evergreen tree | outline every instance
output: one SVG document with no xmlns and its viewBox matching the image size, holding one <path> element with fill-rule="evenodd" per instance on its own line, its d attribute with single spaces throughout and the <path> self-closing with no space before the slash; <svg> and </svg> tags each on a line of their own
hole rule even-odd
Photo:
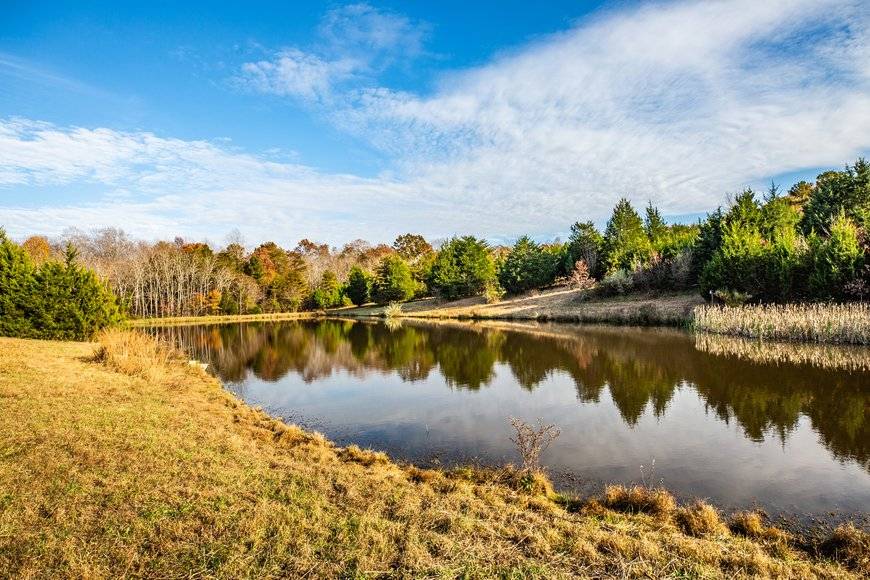
<svg viewBox="0 0 870 580">
<path fill-rule="evenodd" d="M 413 297 L 416 289 L 416 285 L 408 264 L 398 255 L 384 257 L 378 267 L 372 287 L 372 298 L 380 304 L 395 302 L 407 301 Z"/>
<path fill-rule="evenodd" d="M 320 282 L 312 295 L 312 299 L 316 307 L 320 309 L 332 308 L 341 305 L 342 299 L 340 285 L 334 272 L 327 270 L 323 274 Z"/>
<path fill-rule="evenodd" d="M 660 211 L 649 202 L 645 212 L 644 228 L 649 239 L 653 246 L 657 248 L 658 245 L 667 234 L 668 228 L 661 215 Z"/>
<path fill-rule="evenodd" d="M 76 264 L 76 250 L 70 245 L 66 250 L 64 262 L 49 261 L 44 264 L 36 271 L 32 287 L 33 301 L 30 315 L 37 337 L 65 340 L 88 340 L 101 328 L 116 324 L 122 319 L 115 297 L 94 272 Z"/>
<path fill-rule="evenodd" d="M 27 337 L 34 336 L 35 331 L 29 315 L 32 306 L 29 302 L 32 298 L 34 279 L 34 267 L 25 251 L 6 236 L 4 230 L 0 229 L 0 335 Z"/>
<path fill-rule="evenodd" d="M 604 239 L 591 220 L 583 223 L 577 222 L 571 226 L 571 234 L 565 250 L 565 258 L 562 271 L 569 274 L 575 266 L 576 262 L 580 260 L 584 261 L 587 267 L 589 276 L 594 277 L 600 277 L 602 264 L 600 259 L 604 243 Z"/>
<path fill-rule="evenodd" d="M 608 223 L 605 231 L 603 248 L 605 271 L 609 273 L 622 269 L 627 270 L 632 270 L 648 262 L 652 253 L 652 246 L 645 230 L 643 221 L 627 199 L 623 198 L 618 202 Z"/>
<path fill-rule="evenodd" d="M 358 266 L 354 266 L 350 271 L 345 289 L 345 294 L 356 306 L 361 306 L 369 301 L 372 282 L 370 275 Z"/>
<path fill-rule="evenodd" d="M 822 238 L 813 233 L 810 240 L 812 269 L 809 282 L 810 290 L 815 298 L 823 299 L 834 298 L 839 299 L 844 297 L 844 287 L 854 279 L 862 266 L 865 256 L 860 244 L 858 228 L 842 209 L 834 218 L 829 226 L 830 234 L 828 238 Z"/>
<path fill-rule="evenodd" d="M 847 166 L 843 172 L 829 171 L 820 175 L 805 207 L 802 225 L 805 234 L 814 231 L 822 235 L 828 235 L 828 226 L 832 224 L 834 219 L 841 211 L 857 225 L 866 230 L 870 224 L 870 163 L 861 157 L 853 166 Z"/>
<path fill-rule="evenodd" d="M 482 294 L 489 283 L 495 280 L 495 265 L 485 241 L 476 239 L 472 236 L 451 239 L 440 249 L 432 266 L 429 286 L 449 300 Z"/>
<path fill-rule="evenodd" d="M 525 235 L 517 241 L 500 266 L 498 274 L 499 283 L 508 293 L 517 294 L 552 283 L 557 273 L 559 255 L 545 250 Z"/>
</svg>

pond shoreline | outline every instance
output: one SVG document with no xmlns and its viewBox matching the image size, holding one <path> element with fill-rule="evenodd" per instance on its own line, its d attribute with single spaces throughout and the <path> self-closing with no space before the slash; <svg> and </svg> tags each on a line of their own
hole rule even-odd
<svg viewBox="0 0 870 580">
<path fill-rule="evenodd" d="M 0 479 L 7 539 L 0 538 L 0 572 L 11 575 L 115 575 L 123 570 L 134 575 L 246 575 L 269 576 L 304 574 L 316 565 L 320 577 L 340 577 L 354 570 L 392 570 L 411 575 L 471 571 L 488 576 L 503 574 L 551 577 L 689 573 L 702 576 L 754 575 L 850 578 L 866 573 L 859 560 L 832 561 L 821 543 L 788 538 L 763 526 L 759 534 L 739 525 L 730 531 L 714 519 L 708 527 L 686 517 L 713 513 L 669 505 L 664 496 L 615 489 L 609 498 L 581 503 L 554 495 L 542 484 L 527 486 L 509 472 L 437 471 L 397 465 L 382 454 L 349 446 L 341 449 L 319 436 L 275 420 L 238 400 L 217 381 L 186 365 L 164 367 L 147 358 L 137 362 L 124 353 L 123 373 L 116 369 L 110 342 L 99 363 L 92 358 L 94 344 L 0 339 L 5 356 L 0 363 L 0 393 L 12 418 L 1 426 L 6 453 L 0 456 Z"/>
<path fill-rule="evenodd" d="M 861 347 L 870 344 L 870 310 L 865 303 L 843 304 L 822 304 L 750 305 L 731 307 L 709 305 L 696 293 L 656 294 L 637 294 L 605 298 L 589 296 L 588 291 L 566 288 L 554 289 L 513 297 L 491 304 L 478 297 L 449 302 L 428 298 L 401 303 L 401 311 L 392 317 L 399 319 L 526 321 L 625 326 L 676 327 L 687 328 L 700 336 L 713 335 L 740 337 L 758 341 L 816 344 L 843 344 Z M 369 304 L 359 307 L 344 307 L 321 311 L 131 319 L 124 323 L 129 327 L 143 327 L 314 319 L 337 316 L 358 319 L 389 318 L 386 305 Z"/>
</svg>

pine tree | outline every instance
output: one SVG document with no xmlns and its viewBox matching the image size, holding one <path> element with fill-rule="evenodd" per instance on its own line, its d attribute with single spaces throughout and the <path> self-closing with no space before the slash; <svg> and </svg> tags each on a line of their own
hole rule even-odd
<svg viewBox="0 0 870 580">
<path fill-rule="evenodd" d="M 659 210 L 649 202 L 646 211 L 644 227 L 650 242 L 655 246 L 664 237 L 668 230 L 668 226 L 664 221 Z"/>
<path fill-rule="evenodd" d="M 610 273 L 621 269 L 632 270 L 648 262 L 652 253 L 652 246 L 647 235 L 642 219 L 627 199 L 623 198 L 615 206 L 604 235 L 604 254 L 605 272 Z"/>
</svg>

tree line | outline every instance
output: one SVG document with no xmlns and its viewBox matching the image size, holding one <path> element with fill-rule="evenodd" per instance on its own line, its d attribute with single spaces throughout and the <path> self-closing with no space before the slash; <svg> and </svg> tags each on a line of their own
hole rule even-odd
<svg viewBox="0 0 870 580">
<path fill-rule="evenodd" d="M 270 241 L 248 250 L 239 238 L 218 249 L 206 243 L 177 239 L 152 243 L 133 240 L 118 229 L 106 229 L 88 234 L 73 229 L 54 241 L 34 235 L 19 246 L 4 237 L 4 252 L 25 255 L 35 280 L 41 271 L 62 267 L 91 271 L 117 296 L 120 309 L 132 317 L 149 317 L 315 310 L 373 302 L 384 304 L 432 295 L 449 300 L 484 295 L 489 301 L 555 285 L 570 285 L 603 295 L 697 289 L 704 298 L 728 303 L 815 300 L 864 300 L 870 285 L 867 232 L 870 225 L 870 164 L 861 159 L 841 170 L 822 173 L 813 183 L 801 181 L 782 194 L 774 184 L 760 196 L 749 188 L 696 224 L 668 224 L 652 203 L 639 212 L 626 198 L 617 202 L 603 232 L 590 221 L 573 223 L 568 240 L 539 243 L 524 235 L 511 246 L 492 245 L 474 236 L 453 237 L 436 248 L 420 235 L 410 233 L 399 236 L 392 245 L 373 245 L 359 239 L 337 248 L 303 239 L 291 250 Z M 12 266 L 0 262 L 4 278 Z"/>
</svg>

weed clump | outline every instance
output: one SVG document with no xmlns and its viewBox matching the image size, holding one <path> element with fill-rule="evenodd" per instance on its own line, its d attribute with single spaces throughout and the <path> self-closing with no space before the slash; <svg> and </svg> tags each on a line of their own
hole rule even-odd
<svg viewBox="0 0 870 580">
<path fill-rule="evenodd" d="M 749 538 L 760 539 L 764 537 L 766 530 L 761 515 L 757 512 L 751 512 L 745 511 L 735 513 L 730 519 L 728 526 L 732 532 Z"/>
<path fill-rule="evenodd" d="M 840 525 L 832 533 L 819 547 L 820 552 L 825 556 L 841 562 L 852 569 L 862 574 L 870 576 L 870 534 L 857 528 L 852 523 Z"/>
<path fill-rule="evenodd" d="M 718 510 L 712 506 L 702 501 L 697 501 L 688 506 L 678 508 L 674 515 L 675 522 L 686 534 L 697 537 L 713 536 L 727 533 L 728 529 L 721 520 Z"/>
<path fill-rule="evenodd" d="M 341 460 L 348 462 L 355 462 L 367 467 L 377 464 L 385 464 L 389 463 L 389 457 L 384 453 L 360 448 L 359 446 L 353 444 L 340 450 L 338 455 Z"/>
<path fill-rule="evenodd" d="M 660 488 L 650 488 L 639 486 L 628 487 L 621 485 L 609 485 L 605 489 L 602 501 L 604 506 L 613 510 L 630 513 L 646 513 L 665 520 L 670 517 L 676 508 L 676 502 L 673 496 L 665 490 Z"/>
</svg>

